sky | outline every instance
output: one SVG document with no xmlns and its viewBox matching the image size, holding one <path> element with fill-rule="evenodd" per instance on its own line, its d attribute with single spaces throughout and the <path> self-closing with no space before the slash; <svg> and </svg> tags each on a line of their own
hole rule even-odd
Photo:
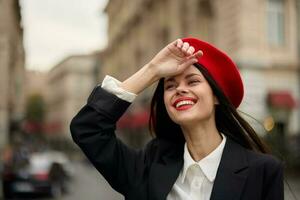
<svg viewBox="0 0 300 200">
<path fill-rule="evenodd" d="M 93 51 L 102 49 L 106 46 L 107 40 L 107 19 L 103 11 L 104 8 L 107 3 L 107 0 L 27 0 L 21 0 L 22 23 L 24 31 L 24 44 L 26 56 L 26 68 L 31 70 L 46 71 L 50 70 L 50 69 L 63 59 L 71 55 L 84 54 L 92 53 Z"/>
</svg>

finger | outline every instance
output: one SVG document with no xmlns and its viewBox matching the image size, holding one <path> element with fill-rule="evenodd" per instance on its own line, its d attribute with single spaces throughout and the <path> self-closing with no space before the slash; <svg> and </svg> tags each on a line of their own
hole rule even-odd
<svg viewBox="0 0 300 200">
<path fill-rule="evenodd" d="M 177 39 L 176 44 L 177 42 L 176 46 L 179 48 L 182 48 L 183 44 L 183 41 L 181 39 Z"/>
<path fill-rule="evenodd" d="M 189 59 L 185 61 L 181 64 L 179 66 L 179 70 L 182 71 L 193 64 L 198 62 L 199 61 L 195 58 L 191 58 L 193 59 Z"/>
<path fill-rule="evenodd" d="M 193 46 L 190 46 L 187 51 L 188 56 L 189 55 L 192 55 L 193 54 L 195 50 Z"/>
<path fill-rule="evenodd" d="M 184 42 L 182 48 L 181 48 L 184 53 L 186 54 L 187 49 L 189 48 L 189 44 L 186 42 Z"/>
<path fill-rule="evenodd" d="M 177 47 L 178 40 L 175 40 L 173 41 L 167 45 L 169 48 Z"/>
<path fill-rule="evenodd" d="M 203 56 L 203 52 L 204 51 L 200 50 L 198 51 L 194 54 L 196 58 L 199 58 Z"/>
<path fill-rule="evenodd" d="M 192 55 L 190 55 L 187 59 L 195 58 L 198 59 L 203 56 L 203 51 L 200 50 L 198 51 Z"/>
</svg>

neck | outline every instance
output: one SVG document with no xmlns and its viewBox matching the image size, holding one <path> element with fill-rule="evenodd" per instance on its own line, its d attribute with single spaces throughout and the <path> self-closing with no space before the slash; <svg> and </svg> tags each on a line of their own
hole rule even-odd
<svg viewBox="0 0 300 200">
<path fill-rule="evenodd" d="M 205 157 L 215 149 L 216 149 L 219 144 L 221 143 L 222 139 L 222 138 L 218 131 L 214 122 L 213 120 L 213 123 L 197 123 L 197 125 L 183 125 L 181 126 L 187 145 L 189 152 L 194 160 L 197 162 L 198 161 Z"/>
</svg>

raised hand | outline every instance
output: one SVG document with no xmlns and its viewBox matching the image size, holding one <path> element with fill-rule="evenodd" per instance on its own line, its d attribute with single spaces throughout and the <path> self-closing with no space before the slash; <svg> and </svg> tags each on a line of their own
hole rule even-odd
<svg viewBox="0 0 300 200">
<path fill-rule="evenodd" d="M 197 59 L 203 55 L 203 52 L 200 50 L 196 52 L 194 48 L 187 43 L 183 43 L 182 39 L 178 39 L 168 45 L 164 48 L 157 54 L 155 56 L 151 61 L 144 66 L 129 78 L 122 82 L 120 86 L 124 89 L 133 93 L 138 94 L 150 85 L 158 80 L 163 77 L 173 76 L 181 73 L 189 66 L 197 62 Z"/>
<path fill-rule="evenodd" d="M 176 75 L 181 73 L 189 66 L 197 62 L 199 57 L 200 58 L 203 54 L 204 53 L 200 50 L 196 52 L 195 51 L 194 47 L 190 46 L 187 42 L 183 43 L 182 39 L 177 39 L 177 40 L 171 43 L 161 50 L 149 63 L 149 67 L 152 68 L 158 78 Z"/>
</svg>

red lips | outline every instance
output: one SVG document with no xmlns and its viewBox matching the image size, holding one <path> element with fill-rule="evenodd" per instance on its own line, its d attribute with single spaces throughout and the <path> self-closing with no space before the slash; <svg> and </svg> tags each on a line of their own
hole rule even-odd
<svg viewBox="0 0 300 200">
<path fill-rule="evenodd" d="M 175 108 L 176 106 L 176 104 L 181 101 L 188 100 L 193 101 L 195 103 L 198 101 L 194 98 L 188 97 L 182 97 L 177 99 L 176 99 L 174 103 L 172 104 Z"/>
</svg>

